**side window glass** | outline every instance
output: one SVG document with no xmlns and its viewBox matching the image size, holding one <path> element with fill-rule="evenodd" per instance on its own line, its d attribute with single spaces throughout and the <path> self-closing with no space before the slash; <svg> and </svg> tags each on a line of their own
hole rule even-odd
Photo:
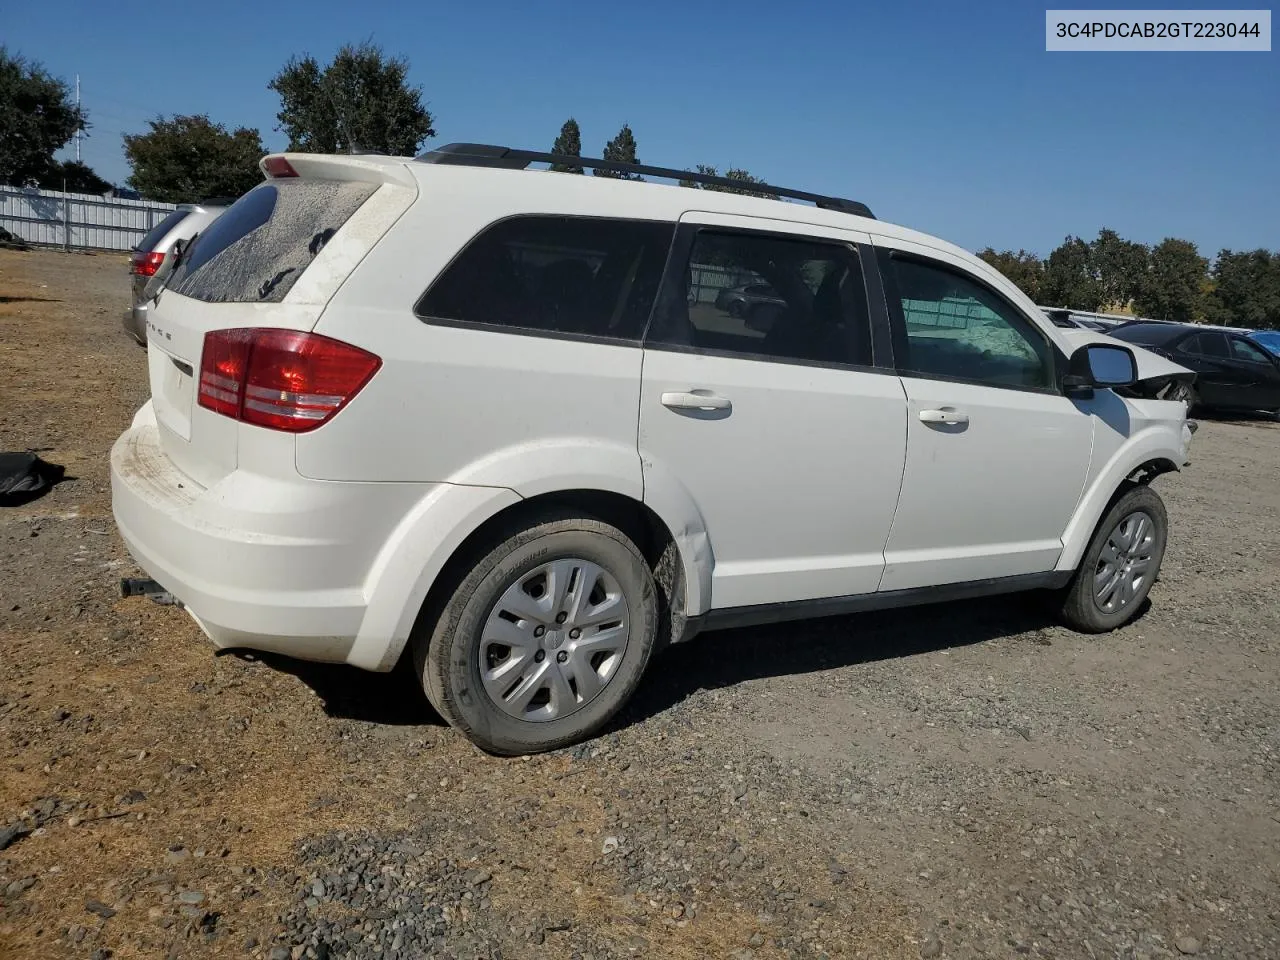
<svg viewBox="0 0 1280 960">
<path fill-rule="evenodd" d="M 1270 363 L 1262 351 L 1247 341 L 1239 338 L 1231 338 L 1231 344 L 1232 352 L 1236 359 L 1259 363 Z"/>
<path fill-rule="evenodd" d="M 1231 355 L 1228 347 L 1226 335 L 1219 333 L 1213 333 L 1203 332 L 1199 334 L 1200 352 L 1206 356 L 1216 358 L 1227 358 Z"/>
<path fill-rule="evenodd" d="M 671 297 L 652 327 L 648 341 L 758 358 L 858 365 L 871 364 L 869 321 L 860 263 L 855 249 L 846 245 L 771 234 L 703 231 L 697 233 L 684 274 L 687 298 Z"/>
<path fill-rule="evenodd" d="M 1203 355 L 1203 350 L 1201 346 L 1199 335 L 1193 335 L 1182 340 L 1179 345 L 1180 349 L 1187 354 L 1197 356 Z"/>
<path fill-rule="evenodd" d="M 1044 389 L 1053 385 L 1053 367 L 1051 349 L 1045 337 L 1016 309 L 982 285 L 952 270 L 906 258 L 889 257 L 890 270 L 905 327 L 906 356 L 897 363 L 905 373 L 961 379 L 994 385 Z"/>
<path fill-rule="evenodd" d="M 416 309 L 420 317 L 513 328 L 529 332 L 552 332 L 637 340 L 641 335 L 656 296 L 674 228 L 670 223 L 568 217 L 530 216 L 505 220 L 490 227 L 473 240 L 421 298 Z"/>
</svg>

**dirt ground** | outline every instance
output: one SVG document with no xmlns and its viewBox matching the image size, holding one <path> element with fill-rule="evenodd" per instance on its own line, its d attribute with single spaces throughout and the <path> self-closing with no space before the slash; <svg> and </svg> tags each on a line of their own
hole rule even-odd
<svg viewBox="0 0 1280 960">
<path fill-rule="evenodd" d="M 384 675 L 214 652 L 182 611 L 116 595 L 117 579 L 135 572 L 111 524 L 107 450 L 146 397 L 145 354 L 119 327 L 128 293 L 125 256 L 0 251 L 0 450 L 35 449 L 70 477 L 38 501 L 0 509 L 0 958 L 303 957 L 849 957 L 1280 958 L 1280 424 L 1266 421 L 1202 421 L 1188 471 L 1156 481 L 1171 513 L 1171 543 L 1147 612 L 1124 631 L 1090 638 L 1057 627 L 1034 597 L 1007 598 L 703 636 L 664 655 L 613 730 L 586 747 L 523 761 L 486 758 L 439 723 L 403 672 Z"/>
</svg>

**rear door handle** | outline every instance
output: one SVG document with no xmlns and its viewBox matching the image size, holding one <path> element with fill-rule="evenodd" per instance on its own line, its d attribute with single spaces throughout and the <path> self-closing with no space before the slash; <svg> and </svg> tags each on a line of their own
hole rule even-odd
<svg viewBox="0 0 1280 960">
<path fill-rule="evenodd" d="M 919 413 L 919 418 L 922 422 L 952 425 L 969 424 L 969 418 L 967 414 L 951 408 L 941 408 L 937 409 L 922 409 Z"/>
<path fill-rule="evenodd" d="M 661 394 L 661 403 L 668 408 L 678 410 L 702 410 L 711 411 L 731 409 L 732 405 L 730 400 L 707 391 L 694 390 L 686 392 L 665 392 Z"/>
</svg>

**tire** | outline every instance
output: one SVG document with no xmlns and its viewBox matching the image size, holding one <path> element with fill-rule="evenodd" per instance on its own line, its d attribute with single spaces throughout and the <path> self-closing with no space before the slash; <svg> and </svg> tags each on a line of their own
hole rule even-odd
<svg viewBox="0 0 1280 960">
<path fill-rule="evenodd" d="M 1111 631 L 1127 623 L 1140 609 L 1157 577 L 1167 542 L 1167 512 L 1162 499 L 1148 485 L 1134 485 L 1118 498 L 1103 516 L 1070 583 L 1063 593 L 1061 615 L 1068 625 L 1081 632 L 1098 633 Z M 1146 565 L 1139 583 L 1132 571 L 1146 557 Z M 1127 558 L 1135 563 L 1126 571 Z M 1139 525 L 1143 518 L 1148 526 Z"/>
<path fill-rule="evenodd" d="M 734 300 L 728 304 L 727 314 L 734 319 L 742 319 L 745 314 L 745 305 L 742 301 Z"/>
<path fill-rule="evenodd" d="M 415 662 L 427 697 L 442 716 L 483 750 L 500 755 L 520 755 L 556 749 L 586 739 L 610 720 L 632 696 L 651 657 L 659 631 L 659 600 L 650 568 L 636 546 L 619 529 L 595 519 L 548 514 L 497 534 L 456 586 L 435 620 L 413 639 Z M 588 595 L 580 595 L 584 576 L 591 578 Z M 575 615 L 557 622 L 558 612 Z"/>
</svg>

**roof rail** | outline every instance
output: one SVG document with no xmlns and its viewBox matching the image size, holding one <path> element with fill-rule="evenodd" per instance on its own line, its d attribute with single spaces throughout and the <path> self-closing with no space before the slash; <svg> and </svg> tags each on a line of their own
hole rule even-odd
<svg viewBox="0 0 1280 960">
<path fill-rule="evenodd" d="M 421 154 L 415 159 L 421 162 L 454 165 L 477 166 L 522 170 L 532 163 L 543 163 L 597 169 L 685 181 L 769 194 L 812 203 L 817 207 L 874 219 L 872 212 L 864 203 L 761 183 L 749 183 L 731 178 L 669 168 L 558 154 L 521 150 L 495 145 L 464 143 L 451 143 Z"/>
</svg>

